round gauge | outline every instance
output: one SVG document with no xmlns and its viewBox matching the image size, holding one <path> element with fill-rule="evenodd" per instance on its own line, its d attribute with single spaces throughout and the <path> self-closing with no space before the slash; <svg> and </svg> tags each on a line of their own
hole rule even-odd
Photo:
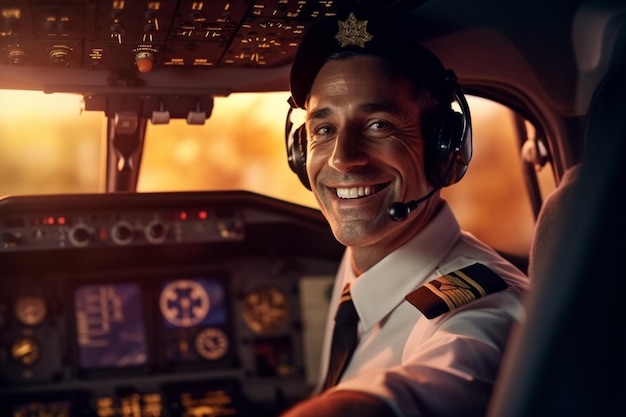
<svg viewBox="0 0 626 417">
<path fill-rule="evenodd" d="M 171 324 L 177 327 L 192 327 L 202 322 L 208 315 L 211 307 L 209 295 L 204 287 L 199 282 L 189 279 L 179 279 L 169 283 L 162 289 L 159 302 L 161 312 L 164 318 Z"/>
<path fill-rule="evenodd" d="M 199 332 L 195 340 L 195 344 L 196 350 L 201 357 L 210 360 L 216 360 L 222 357 L 227 353 L 229 345 L 228 338 L 224 332 L 217 328 L 207 328 Z"/>
<path fill-rule="evenodd" d="M 11 347 L 11 352 L 12 358 L 20 363 L 25 366 L 29 366 L 35 363 L 39 359 L 41 355 L 41 351 L 38 343 L 34 339 L 30 338 L 21 338 L 14 341 Z"/>
<path fill-rule="evenodd" d="M 283 291 L 275 287 L 264 287 L 255 290 L 247 294 L 244 300 L 243 311 L 243 318 L 248 327 L 253 331 L 260 334 L 273 332 L 282 329 L 286 324 L 289 317 L 289 310 L 287 297 Z"/>
<path fill-rule="evenodd" d="M 37 325 L 42 322 L 46 315 L 47 310 L 46 303 L 43 297 L 39 296 L 24 296 L 17 299 L 15 306 L 15 315 L 19 321 L 26 325 L 33 326 Z"/>
</svg>

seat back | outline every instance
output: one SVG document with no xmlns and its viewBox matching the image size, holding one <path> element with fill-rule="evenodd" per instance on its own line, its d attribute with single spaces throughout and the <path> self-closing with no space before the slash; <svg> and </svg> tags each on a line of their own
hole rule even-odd
<svg viewBox="0 0 626 417">
<path fill-rule="evenodd" d="M 564 187 L 559 193 L 571 194 L 567 203 L 560 203 L 556 221 L 551 224 L 544 219 L 539 220 L 529 273 L 537 280 L 527 299 L 528 313 L 527 320 L 512 336 L 487 417 L 611 416 L 624 414 L 623 377 L 626 373 L 626 333 L 623 329 L 626 318 L 624 303 L 626 284 L 621 264 L 626 252 L 626 218 L 620 196 L 626 188 L 626 172 L 623 168 L 626 151 L 626 124 L 624 120 L 624 98 L 626 94 L 626 54 L 626 31 L 624 31 L 616 65 L 600 83 L 590 106 L 585 142 L 587 146 L 573 186 Z M 542 217 L 548 217 L 549 210 L 544 207 Z M 556 196 L 552 204 L 564 198 Z M 543 227 L 555 228 L 546 232 Z M 549 242 L 547 249 L 540 249 Z"/>
<path fill-rule="evenodd" d="M 529 254 L 528 274 L 533 285 L 539 280 L 543 279 L 547 272 L 548 265 L 554 254 L 554 247 L 557 239 L 563 226 L 565 215 L 571 203 L 574 187 L 580 168 L 580 164 L 570 167 L 564 174 L 558 186 L 545 200 L 538 215 Z"/>
</svg>

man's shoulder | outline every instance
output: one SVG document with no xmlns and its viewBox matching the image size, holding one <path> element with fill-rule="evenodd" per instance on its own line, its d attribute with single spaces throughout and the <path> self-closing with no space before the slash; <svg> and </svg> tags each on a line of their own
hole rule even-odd
<svg viewBox="0 0 626 417">
<path fill-rule="evenodd" d="M 421 286 L 407 295 L 405 299 L 423 313 L 426 318 L 431 319 L 470 303 L 488 295 L 505 290 L 509 287 L 508 283 L 498 274 L 486 265 L 481 263 L 475 263 L 443 274 Z"/>
</svg>

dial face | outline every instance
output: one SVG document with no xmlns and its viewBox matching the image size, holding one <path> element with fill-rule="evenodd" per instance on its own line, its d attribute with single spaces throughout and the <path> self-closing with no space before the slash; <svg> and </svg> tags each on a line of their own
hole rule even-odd
<svg viewBox="0 0 626 417">
<path fill-rule="evenodd" d="M 15 308 L 15 312 L 17 319 L 25 325 L 34 326 L 42 322 L 46 315 L 47 309 L 45 300 L 39 296 L 22 296 L 16 301 Z"/>
<path fill-rule="evenodd" d="M 41 355 L 41 351 L 38 343 L 34 339 L 26 337 L 28 338 L 21 338 L 14 341 L 11 347 L 11 354 L 13 358 L 18 362 L 25 366 L 29 366 L 35 363 L 39 359 Z"/>
<path fill-rule="evenodd" d="M 284 292 L 278 288 L 274 287 L 264 287 L 255 290 L 247 294 L 244 301 L 243 312 L 243 318 L 248 327 L 253 331 L 260 334 L 269 333 L 283 329 L 287 322 L 289 317 L 288 301 Z"/>
<path fill-rule="evenodd" d="M 217 328 L 206 328 L 199 333 L 196 337 L 195 344 L 196 350 L 201 357 L 210 360 L 216 360 L 222 357 L 227 353 L 229 346 L 228 338 L 224 332 Z"/>
<path fill-rule="evenodd" d="M 163 289 L 160 296 L 160 309 L 163 316 L 169 323 L 177 327 L 189 327 L 194 326 L 202 322 L 210 312 L 211 308 L 211 304 L 209 295 L 207 291 L 201 284 L 194 280 L 180 279 L 167 284 Z"/>
</svg>

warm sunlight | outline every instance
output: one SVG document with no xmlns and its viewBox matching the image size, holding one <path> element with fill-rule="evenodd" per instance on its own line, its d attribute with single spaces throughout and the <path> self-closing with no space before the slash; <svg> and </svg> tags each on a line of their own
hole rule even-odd
<svg viewBox="0 0 626 417">
<path fill-rule="evenodd" d="M 81 115 L 83 107 L 82 104 L 82 96 L 71 94 L 47 94 L 37 91 L 25 91 L 1 90 L 0 101 L 0 120 L 22 119 L 39 120 L 41 119 L 70 118 Z"/>
<path fill-rule="evenodd" d="M 103 117 L 100 113 L 82 112 L 82 97 L 78 95 L 64 94 L 45 94 L 41 92 L 0 90 L 0 150 L 2 157 L 0 168 L 0 195 L 21 194 L 40 194 L 97 192 L 101 175 L 100 169 L 103 132 Z"/>
<path fill-rule="evenodd" d="M 312 193 L 303 187 L 288 167 L 284 136 L 285 120 L 288 109 L 287 92 L 255 94 L 233 94 L 228 97 L 217 97 L 211 117 L 202 126 L 188 125 L 185 120 L 176 119 L 165 125 L 148 125 L 138 187 L 139 192 L 223 190 L 246 190 L 312 207 L 317 207 Z M 3 160 L 0 166 L 0 195 L 19 194 L 90 193 L 103 192 L 103 154 L 106 126 L 103 114 L 97 111 L 83 111 L 81 97 L 76 95 L 2 90 L 0 94 L 0 150 Z M 532 236 L 533 217 L 525 193 L 518 148 L 513 127 L 513 114 L 506 108 L 484 99 L 470 97 L 474 136 L 473 159 L 466 175 L 460 183 L 444 189 L 443 194 L 450 202 L 463 226 L 496 248 L 515 254 L 525 254 Z"/>
<path fill-rule="evenodd" d="M 188 126 L 184 120 L 175 120 L 166 125 L 149 126 L 138 189 L 142 191 L 222 190 L 235 189 L 248 190 L 309 206 L 315 206 L 315 201 L 311 193 L 302 186 L 295 175 L 290 170 L 287 162 L 284 135 L 284 119 L 289 107 L 287 103 L 288 93 L 236 94 L 227 97 L 216 97 L 212 115 L 203 126 Z"/>
</svg>

